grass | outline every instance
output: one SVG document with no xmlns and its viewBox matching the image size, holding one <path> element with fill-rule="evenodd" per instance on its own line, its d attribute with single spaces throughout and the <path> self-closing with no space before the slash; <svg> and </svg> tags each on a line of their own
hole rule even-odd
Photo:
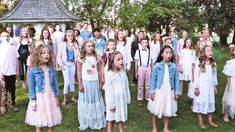
<svg viewBox="0 0 235 132">
<path fill-rule="evenodd" d="M 170 119 L 170 129 L 174 132 L 188 132 L 192 131 L 197 132 L 203 131 L 208 132 L 219 132 L 223 131 L 230 132 L 234 131 L 235 121 L 233 120 L 229 123 L 224 123 L 222 117 L 223 116 L 221 112 L 222 108 L 221 102 L 226 82 L 226 77 L 222 73 L 223 67 L 226 61 L 229 60 L 229 52 L 227 48 L 216 47 L 214 50 L 214 55 L 215 55 L 218 67 L 218 76 L 219 84 L 218 89 L 218 94 L 216 97 L 216 111 L 214 114 L 215 122 L 217 122 L 220 128 L 210 128 L 207 124 L 208 128 L 205 130 L 198 129 L 196 115 L 190 110 L 191 103 L 186 94 L 186 93 L 179 99 L 178 104 L 178 117 Z M 20 87 L 20 84 L 17 84 L 17 101 L 20 111 L 14 114 L 10 109 L 6 115 L 0 116 L 0 132 L 10 132 L 14 131 L 21 132 L 30 132 L 35 131 L 35 128 L 24 124 L 25 112 L 27 108 L 28 100 L 27 90 Z M 151 132 L 151 114 L 147 110 L 147 101 L 144 105 L 140 106 L 137 105 L 136 97 L 137 87 L 130 86 L 132 98 L 132 101 L 128 109 L 129 113 L 128 114 L 129 118 L 125 126 L 125 132 Z M 62 124 L 58 125 L 55 129 L 55 131 L 60 132 L 75 132 L 79 131 L 78 127 L 79 125 L 77 119 L 77 105 L 70 104 L 67 106 L 62 108 L 62 113 L 63 117 Z M 62 76 L 59 72 L 59 83 L 61 91 L 63 87 L 62 80 Z M 159 131 L 163 129 L 162 121 L 160 121 L 158 127 Z M 114 126 L 114 132 L 118 132 L 117 125 Z M 83 132 L 98 132 L 95 130 L 87 130 Z M 106 128 L 99 131 L 102 132 L 106 132 Z M 132 77 L 130 75 L 129 82 L 131 83 Z M 62 101 L 62 95 L 61 98 Z"/>
</svg>

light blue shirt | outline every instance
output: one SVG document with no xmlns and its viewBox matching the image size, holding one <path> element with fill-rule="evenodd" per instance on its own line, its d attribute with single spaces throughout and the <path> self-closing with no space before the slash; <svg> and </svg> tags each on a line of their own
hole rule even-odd
<svg viewBox="0 0 235 132">
<path fill-rule="evenodd" d="M 85 41 L 91 38 L 92 36 L 92 32 L 88 31 L 85 31 L 85 30 L 81 32 L 80 35 L 82 37 L 83 41 Z"/>
<path fill-rule="evenodd" d="M 99 43 L 95 37 L 94 39 L 95 49 L 97 53 L 97 55 L 102 56 L 103 54 L 106 50 L 106 41 L 103 39 L 101 37 Z"/>
</svg>

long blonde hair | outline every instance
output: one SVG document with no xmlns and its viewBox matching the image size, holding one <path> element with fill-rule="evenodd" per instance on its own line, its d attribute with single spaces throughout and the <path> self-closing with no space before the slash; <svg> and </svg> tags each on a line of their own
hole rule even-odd
<svg viewBox="0 0 235 132">
<path fill-rule="evenodd" d="M 199 58 L 199 66 L 202 72 L 205 72 L 205 66 L 206 60 L 205 49 L 208 47 L 213 48 L 213 47 L 209 45 L 205 45 L 203 48 Z M 216 70 L 216 63 L 214 57 L 210 58 L 210 64 L 212 67 L 213 71 Z"/>
<path fill-rule="evenodd" d="M 52 67 L 53 65 L 53 59 L 52 61 L 53 57 L 53 53 L 49 47 L 50 46 L 44 45 L 39 45 L 34 51 L 32 61 L 32 66 L 35 67 L 39 67 L 43 64 L 42 63 L 40 59 L 41 55 L 42 55 L 42 51 L 44 48 L 48 48 L 50 55 L 49 62 L 48 60 L 47 66 L 48 66 Z"/>
<path fill-rule="evenodd" d="M 73 49 L 76 50 L 78 49 L 78 44 L 76 39 L 75 38 L 73 30 L 67 30 L 65 34 L 64 40 L 65 44 L 68 40 L 67 41 L 67 36 L 68 34 L 72 34 L 73 35 L 72 46 Z"/>
<path fill-rule="evenodd" d="M 92 40 L 89 40 L 85 41 L 81 49 L 80 54 L 80 59 L 84 61 L 85 61 L 86 53 L 86 49 L 85 49 L 87 44 L 90 43 L 92 43 L 94 47 L 93 55 L 96 59 L 98 62 L 98 56 L 95 50 L 95 45 L 93 41 Z"/>
</svg>

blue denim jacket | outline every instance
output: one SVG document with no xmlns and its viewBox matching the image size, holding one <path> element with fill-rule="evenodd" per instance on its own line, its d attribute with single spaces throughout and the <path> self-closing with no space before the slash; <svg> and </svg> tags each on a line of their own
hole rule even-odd
<svg viewBox="0 0 235 132">
<path fill-rule="evenodd" d="M 32 68 L 29 73 L 29 77 L 28 81 L 29 79 L 28 85 L 29 83 L 29 98 L 30 100 L 35 99 L 36 99 L 36 93 L 42 93 L 44 92 L 45 82 L 44 72 L 42 68 L 38 68 L 34 67 L 36 68 Z M 55 96 L 59 96 L 59 91 L 57 79 L 56 75 L 56 71 L 52 68 L 49 67 L 48 72 L 49 72 L 49 76 L 52 90 L 54 92 Z"/>
<path fill-rule="evenodd" d="M 163 61 L 160 62 L 155 64 L 154 69 L 151 75 L 150 86 L 150 93 L 152 94 L 154 93 L 156 89 L 160 89 L 163 83 L 164 77 L 164 71 L 165 73 L 164 65 Z M 176 64 L 172 62 L 170 62 L 168 66 L 169 71 L 169 75 L 170 81 L 171 89 L 174 90 L 175 94 L 178 95 L 180 94 L 180 89 L 179 74 L 177 70 Z"/>
</svg>

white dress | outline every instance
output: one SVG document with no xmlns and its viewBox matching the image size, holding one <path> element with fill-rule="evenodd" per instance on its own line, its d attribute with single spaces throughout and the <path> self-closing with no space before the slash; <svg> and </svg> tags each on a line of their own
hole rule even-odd
<svg viewBox="0 0 235 132">
<path fill-rule="evenodd" d="M 198 96 L 194 96 L 193 101 L 193 112 L 198 113 L 206 114 L 211 113 L 215 111 L 215 99 L 214 86 L 217 85 L 218 85 L 217 78 L 217 73 L 216 69 L 213 69 L 211 65 L 205 65 L 205 70 L 203 73 L 199 66 L 195 66 L 194 82 L 195 88 L 199 88 L 200 93 Z"/>
<path fill-rule="evenodd" d="M 156 89 L 155 93 L 155 97 L 153 101 L 150 99 L 148 103 L 147 109 L 153 114 L 159 118 L 166 117 L 170 117 L 174 116 L 174 115 L 176 111 L 176 106 L 174 98 L 174 90 L 171 90 L 170 80 L 169 76 L 168 65 L 165 65 L 165 70 L 163 83 L 160 89 Z"/>
<path fill-rule="evenodd" d="M 153 54 L 153 63 L 155 63 L 159 55 L 160 51 L 160 43 L 153 44 L 155 43 L 153 42 L 150 43 L 150 48 Z"/>
<path fill-rule="evenodd" d="M 190 49 L 187 49 L 185 48 L 181 50 L 180 57 L 180 65 L 182 65 L 182 67 L 183 73 L 181 73 L 179 74 L 179 78 L 180 80 L 191 81 L 192 79 L 192 65 L 196 63 L 195 62 L 196 59 L 194 50 Z"/>
<path fill-rule="evenodd" d="M 226 84 L 226 88 L 223 96 L 222 103 L 223 105 L 222 112 L 226 106 L 227 107 L 229 108 L 229 117 L 230 115 L 232 119 L 234 119 L 235 111 L 235 98 L 234 100 L 235 92 L 235 68 L 234 70 L 235 66 L 235 59 L 227 61 L 225 66 L 224 67 L 223 73 L 227 76 L 230 76 L 231 78 L 231 85 L 229 89 L 229 90 L 228 92 L 228 87 Z"/>
<path fill-rule="evenodd" d="M 131 54 L 129 53 L 131 53 L 129 48 L 127 47 L 128 46 L 123 43 L 125 42 L 121 43 L 117 43 L 116 47 L 116 51 L 122 52 L 121 53 L 123 57 L 124 68 L 127 70 L 130 70 L 131 64 Z"/>
<path fill-rule="evenodd" d="M 130 92 L 129 88 L 128 79 L 126 74 L 124 71 L 118 72 L 108 71 L 107 74 L 107 76 L 105 80 L 105 86 L 104 84 L 105 90 L 106 109 L 106 120 L 108 121 L 125 122 L 127 119 L 128 114 L 127 109 L 127 104 L 130 104 L 131 100 Z M 115 109 L 114 108 L 116 109 L 115 112 L 112 112 L 111 109 Z"/>
</svg>

